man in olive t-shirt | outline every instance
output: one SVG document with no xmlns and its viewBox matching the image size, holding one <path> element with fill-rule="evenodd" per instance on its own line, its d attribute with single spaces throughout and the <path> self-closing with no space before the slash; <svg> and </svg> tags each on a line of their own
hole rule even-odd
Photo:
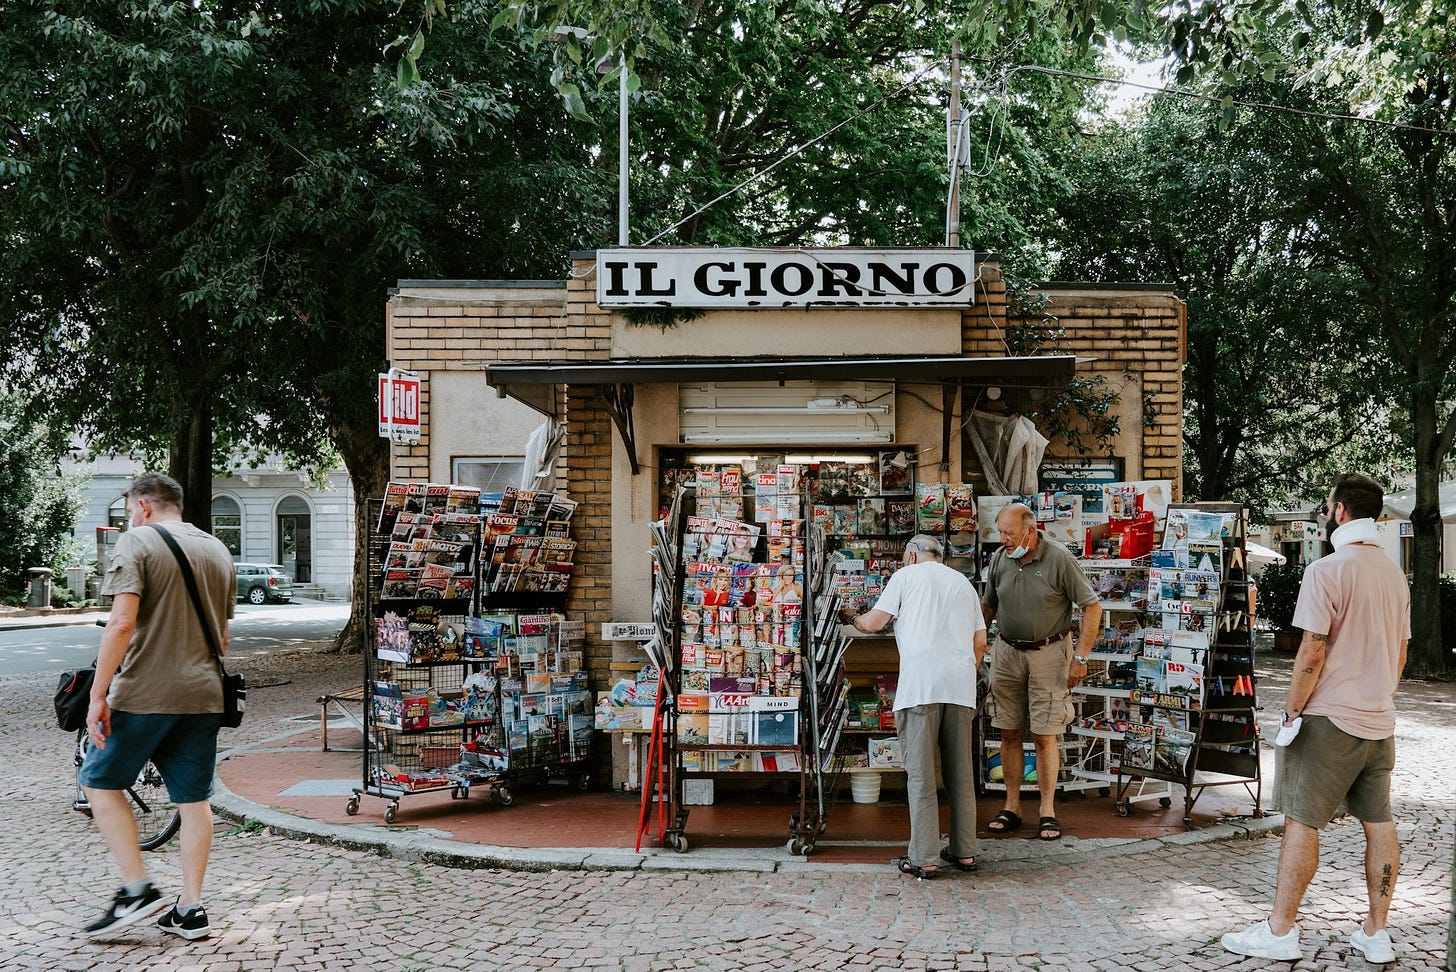
<svg viewBox="0 0 1456 972">
<path fill-rule="evenodd" d="M 189 939 L 205 937 L 211 930 L 200 897 L 214 829 L 210 805 L 222 700 L 221 674 L 178 562 L 159 530 L 175 538 L 195 577 L 205 619 L 220 653 L 226 651 L 236 589 L 232 556 L 219 540 L 182 520 L 182 490 L 174 479 L 150 472 L 136 479 L 125 495 L 131 529 L 120 537 L 101 589 L 114 600 L 99 652 L 86 725 L 91 746 L 77 777 L 124 882 L 107 911 L 84 929 L 92 936 L 107 934 L 162 912 L 169 904 L 151 882 L 141 856 L 136 825 L 124 791 L 133 783 L 149 759 L 156 765 L 181 816 L 180 854 L 182 889 L 176 905 L 157 921 L 162 930 Z"/>
<path fill-rule="evenodd" d="M 1000 753 L 1006 792 L 1005 805 L 986 826 L 991 833 L 1006 834 L 1020 828 L 1020 785 L 1023 780 L 1025 734 L 1029 730 L 1034 740 L 1039 801 L 1038 838 L 1058 840 L 1063 832 L 1055 811 L 1055 796 L 1060 770 L 1060 736 L 1074 716 L 1070 690 L 1086 676 L 1088 655 L 1100 629 L 1101 609 L 1097 596 L 1077 562 L 1066 549 L 1038 532 L 1033 511 L 1026 504 L 1014 503 L 1002 509 L 996 520 L 1003 547 L 994 554 L 982 603 L 986 623 L 1001 619 L 991 658 L 991 696 L 992 724 L 1001 731 Z M 1072 616 L 1075 607 L 1083 610 L 1074 650 Z"/>
</svg>

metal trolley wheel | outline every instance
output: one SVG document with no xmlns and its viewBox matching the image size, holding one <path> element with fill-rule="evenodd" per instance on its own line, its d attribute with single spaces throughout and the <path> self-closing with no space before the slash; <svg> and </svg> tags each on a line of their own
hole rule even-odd
<svg viewBox="0 0 1456 972">
<path fill-rule="evenodd" d="M 347 801 L 345 807 L 345 813 L 350 816 L 358 815 L 360 808 L 360 797 L 356 794 Z"/>
<path fill-rule="evenodd" d="M 689 842 L 685 835 L 680 832 L 674 831 L 669 831 L 666 836 L 667 845 L 675 852 L 680 854 L 686 852 L 689 848 Z"/>
</svg>

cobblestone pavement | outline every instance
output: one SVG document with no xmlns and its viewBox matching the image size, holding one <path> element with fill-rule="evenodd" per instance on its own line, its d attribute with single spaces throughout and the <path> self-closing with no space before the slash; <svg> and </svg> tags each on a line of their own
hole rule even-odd
<svg viewBox="0 0 1456 972">
<path fill-rule="evenodd" d="M 208 902 L 215 929 L 211 939 L 188 943 L 143 924 L 102 942 L 87 941 L 75 929 L 99 912 L 115 887 L 115 874 L 89 822 L 71 811 L 70 738 L 56 731 L 47 714 L 54 676 L 0 678 L 0 748 L 7 770 L 0 784 L 9 825 L 0 836 L 0 862 L 10 891 L 0 903 L 0 969 L 249 970 L 551 968 L 627 970 L 716 969 L 953 970 L 1091 972 L 1264 968 L 1267 963 L 1226 954 L 1217 937 L 1264 915 L 1271 898 L 1278 839 L 1264 838 L 1197 844 L 1037 871 L 987 872 L 916 883 L 883 867 L 871 873 L 529 872 L 451 869 L 294 841 L 220 822 L 208 882 Z M 1444 969 L 1451 894 L 1453 808 L 1450 753 L 1456 741 L 1456 689 L 1410 682 L 1402 690 L 1396 799 L 1405 852 L 1392 919 L 1400 970 Z M 1359 825 L 1345 820 L 1326 831 L 1325 862 L 1305 902 L 1303 970 L 1365 968 L 1347 942 L 1363 907 Z M 316 719 L 315 696 L 351 678 L 358 660 L 295 651 L 248 661 L 255 684 L 276 676 L 289 681 L 252 690 L 248 725 L 236 735 L 264 737 L 286 719 Z M 160 886 L 177 888 L 176 842 L 147 859 Z M 1276 659 L 1260 687 L 1268 699 L 1281 700 L 1289 664 Z"/>
</svg>

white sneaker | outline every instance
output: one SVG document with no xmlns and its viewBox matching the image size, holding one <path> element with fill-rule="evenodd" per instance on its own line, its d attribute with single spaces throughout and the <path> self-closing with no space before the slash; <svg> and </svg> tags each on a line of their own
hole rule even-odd
<svg viewBox="0 0 1456 972">
<path fill-rule="evenodd" d="M 1278 936 L 1273 933 L 1266 919 L 1255 924 L 1243 932 L 1224 934 L 1220 940 L 1224 948 L 1239 955 L 1264 958 L 1282 961 L 1295 961 L 1302 957 L 1299 937 L 1300 933 L 1297 924 L 1284 936 Z"/>
<path fill-rule="evenodd" d="M 1367 962 L 1374 964 L 1383 964 L 1393 962 L 1396 957 L 1392 940 L 1387 929 L 1381 929 L 1371 935 L 1366 935 L 1361 926 L 1351 936 L 1351 944 L 1362 952 Z"/>
</svg>

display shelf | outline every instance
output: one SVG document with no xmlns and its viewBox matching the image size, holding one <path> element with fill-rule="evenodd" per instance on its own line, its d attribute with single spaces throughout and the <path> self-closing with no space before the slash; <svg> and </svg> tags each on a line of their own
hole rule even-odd
<svg viewBox="0 0 1456 972">
<path fill-rule="evenodd" d="M 1073 734 L 1086 738 L 1116 741 L 1121 742 L 1124 738 L 1124 733 L 1120 731 L 1093 729 L 1074 725 L 1070 730 Z"/>
<path fill-rule="evenodd" d="M 1137 690 L 1126 688 L 1106 688 L 1095 686 L 1078 685 L 1070 691 L 1076 694 L 1114 699 L 1131 700 Z"/>
</svg>

